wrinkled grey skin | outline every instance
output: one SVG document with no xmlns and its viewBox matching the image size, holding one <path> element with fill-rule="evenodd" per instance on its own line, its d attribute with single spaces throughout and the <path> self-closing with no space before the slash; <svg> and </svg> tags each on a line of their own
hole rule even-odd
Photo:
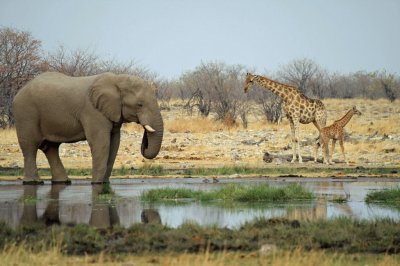
<svg viewBox="0 0 400 266">
<path fill-rule="evenodd" d="M 120 143 L 120 129 L 123 122 L 135 122 L 144 126 L 148 125 L 156 131 L 152 132 L 145 130 L 142 142 L 141 153 L 146 158 L 151 159 L 157 156 L 161 146 L 163 135 L 163 122 L 153 87 L 148 83 L 140 78 L 129 75 L 117 75 L 109 73 L 85 77 L 70 77 L 56 72 L 49 72 L 40 75 L 25 85 L 16 96 L 13 103 L 13 111 L 16 121 L 16 127 L 18 139 L 24 158 L 24 183 L 41 183 L 37 170 L 36 162 L 37 150 L 40 149 L 45 153 L 50 165 L 53 183 L 66 183 L 70 182 L 59 156 L 59 144 L 87 140 L 91 149 L 92 157 L 92 183 L 103 183 L 108 182 Z"/>
</svg>

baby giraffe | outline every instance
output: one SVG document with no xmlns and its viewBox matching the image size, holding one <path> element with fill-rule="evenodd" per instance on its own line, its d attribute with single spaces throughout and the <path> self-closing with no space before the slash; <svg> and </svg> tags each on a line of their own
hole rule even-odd
<svg viewBox="0 0 400 266">
<path fill-rule="evenodd" d="M 324 159 L 324 164 L 332 164 L 332 156 L 335 146 L 336 140 L 340 140 L 339 141 L 344 160 L 348 164 L 349 164 L 345 156 L 344 147 L 343 143 L 344 139 L 343 130 L 354 114 L 361 115 L 361 113 L 355 106 L 349 110 L 341 119 L 337 120 L 331 125 L 324 127 L 320 130 L 320 136 L 319 136 L 322 147 Z M 315 153 L 314 162 L 317 162 L 317 159 L 319 144 L 315 144 Z M 329 152 L 328 145 L 331 138 L 332 139 L 332 143 L 330 155 Z"/>
</svg>

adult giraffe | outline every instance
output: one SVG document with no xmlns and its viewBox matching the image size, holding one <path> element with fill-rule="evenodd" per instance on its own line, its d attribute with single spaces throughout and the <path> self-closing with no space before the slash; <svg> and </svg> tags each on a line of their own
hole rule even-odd
<svg viewBox="0 0 400 266">
<path fill-rule="evenodd" d="M 323 127 L 326 125 L 327 115 L 326 109 L 323 103 L 317 99 L 311 99 L 303 95 L 298 88 L 280 83 L 262 76 L 247 73 L 245 81 L 244 91 L 247 92 L 252 85 L 256 83 L 265 89 L 269 90 L 282 99 L 284 103 L 284 107 L 283 107 L 290 124 L 292 135 L 292 143 L 293 157 L 291 162 L 296 162 L 296 155 L 298 155 L 299 163 L 302 163 L 302 158 L 300 154 L 299 137 L 299 123 L 307 124 L 312 122 L 319 131 Z"/>
</svg>

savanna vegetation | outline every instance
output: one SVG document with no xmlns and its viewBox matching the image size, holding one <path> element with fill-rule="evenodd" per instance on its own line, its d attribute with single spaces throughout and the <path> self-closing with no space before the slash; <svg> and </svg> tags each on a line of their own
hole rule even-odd
<svg viewBox="0 0 400 266">
<path fill-rule="evenodd" d="M 289 177 L 332 176 L 339 178 L 353 176 L 398 177 L 399 117 L 400 76 L 386 71 L 346 73 L 332 73 L 308 58 L 292 60 L 275 72 L 258 73 L 297 87 L 308 97 L 323 99 L 328 111 L 328 123 L 338 118 L 353 105 L 362 106 L 363 118 L 351 124 L 347 136 L 346 151 L 354 163 L 349 168 L 341 165 L 327 167 L 286 165 L 279 161 L 268 167 L 262 161 L 263 150 L 282 153 L 290 149 L 288 135 L 290 130 L 281 108 L 282 102 L 269 92 L 258 88 L 243 94 L 243 79 L 246 72 L 253 72 L 251 66 L 229 65 L 222 62 L 204 62 L 173 80 L 168 80 L 131 60 L 124 62 L 103 58 L 90 49 L 71 50 L 61 44 L 55 51 L 44 51 L 41 42 L 28 32 L 7 28 L 0 28 L 0 128 L 0 155 L 0 176 L 13 179 L 22 175 L 22 158 L 16 139 L 11 103 L 18 90 L 27 82 L 44 71 L 56 71 L 73 76 L 91 75 L 107 71 L 134 74 L 155 82 L 158 88 L 156 93 L 163 111 L 166 133 L 162 151 L 156 162 L 145 162 L 132 151 L 132 141 L 140 138 L 135 132 L 142 129 L 133 125 L 123 127 L 121 148 L 112 176 L 127 177 L 205 177 L 209 179 L 213 177 L 258 176 L 264 177 L 277 176 Z M 97 229 L 86 225 L 45 227 L 41 225 L 15 228 L 0 223 L 0 260 L 2 265 L 28 264 L 32 265 L 55 264 L 104 265 L 118 263 L 145 265 L 271 265 L 366 265 L 398 265 L 400 246 L 400 223 L 388 219 L 369 221 L 342 218 L 314 221 L 300 221 L 277 218 L 268 220 L 260 219 L 236 229 L 204 227 L 189 223 L 176 228 L 160 225 L 138 224 L 128 228 Z M 152 201 L 188 198 L 194 200 L 263 201 L 309 199 L 313 196 L 295 186 L 279 190 L 272 190 L 267 185 L 256 188 L 229 186 L 220 190 L 209 192 L 164 189 L 143 195 L 143 200 Z M 89 177 L 91 161 L 89 147 L 78 143 L 61 150 L 70 176 L 81 179 Z M 399 206 L 399 189 L 373 192 L 367 196 L 366 202 Z M 311 125 L 303 127 L 304 145 L 308 145 L 316 129 Z M 49 169 L 39 153 L 40 176 L 50 176 Z M 270 245 L 272 252 L 261 253 L 263 245 Z M 26 203 L 35 202 L 35 198 L 23 198 Z"/>
<path fill-rule="evenodd" d="M 25 83 L 44 71 L 56 71 L 72 76 L 92 75 L 108 71 L 119 73 L 135 74 L 156 83 L 158 88 L 157 95 L 162 107 L 169 108 L 172 99 L 180 99 L 185 103 L 184 108 L 189 115 L 197 113 L 204 118 L 215 113 L 215 118 L 224 122 L 229 125 L 240 121 L 246 128 L 248 124 L 248 117 L 252 111 L 254 104 L 260 107 L 267 121 L 277 123 L 282 120 L 281 102 L 271 93 L 261 89 L 257 89 L 243 97 L 243 83 L 244 73 L 252 71 L 251 67 L 239 65 L 228 65 L 222 62 L 209 62 L 201 63 L 193 70 L 185 72 L 177 79 L 170 80 L 160 77 L 155 73 L 136 63 L 134 59 L 123 62 L 119 62 L 113 59 L 103 58 L 90 49 L 81 49 L 71 50 L 62 45 L 53 51 L 44 51 L 40 40 L 36 39 L 31 33 L 10 28 L 2 27 L 0 31 L 0 98 L 0 126 L 4 128 L 14 123 L 11 107 L 12 100 L 17 92 Z M 336 73 L 330 73 L 317 63 L 307 58 L 294 60 L 284 65 L 275 73 L 266 73 L 269 77 L 299 88 L 306 96 L 316 98 L 363 98 L 374 99 L 385 98 L 393 102 L 400 94 L 400 77 L 394 73 L 389 73 L 384 70 L 378 70 L 374 72 L 360 72 L 346 74 Z"/>
</svg>

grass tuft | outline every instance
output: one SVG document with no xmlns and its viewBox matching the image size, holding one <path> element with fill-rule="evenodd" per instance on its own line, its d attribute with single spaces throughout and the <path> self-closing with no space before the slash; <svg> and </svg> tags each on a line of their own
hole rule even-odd
<svg viewBox="0 0 400 266">
<path fill-rule="evenodd" d="M 279 188 L 270 186 L 267 184 L 256 186 L 243 186 L 236 184 L 230 184 L 213 191 L 199 191 L 183 188 L 164 188 L 154 189 L 144 192 L 140 198 L 144 201 L 148 201 L 152 202 L 157 201 L 190 199 L 200 201 L 206 201 L 219 200 L 226 201 L 249 202 L 255 202 L 259 201 L 270 202 L 282 202 L 292 200 L 310 200 L 314 198 L 313 194 L 297 184 L 291 184 L 285 187 Z"/>
<path fill-rule="evenodd" d="M 370 204 L 371 203 L 378 203 L 387 205 L 395 207 L 400 209 L 400 187 L 397 188 L 389 189 L 368 193 L 365 199 L 366 203 Z"/>
</svg>

